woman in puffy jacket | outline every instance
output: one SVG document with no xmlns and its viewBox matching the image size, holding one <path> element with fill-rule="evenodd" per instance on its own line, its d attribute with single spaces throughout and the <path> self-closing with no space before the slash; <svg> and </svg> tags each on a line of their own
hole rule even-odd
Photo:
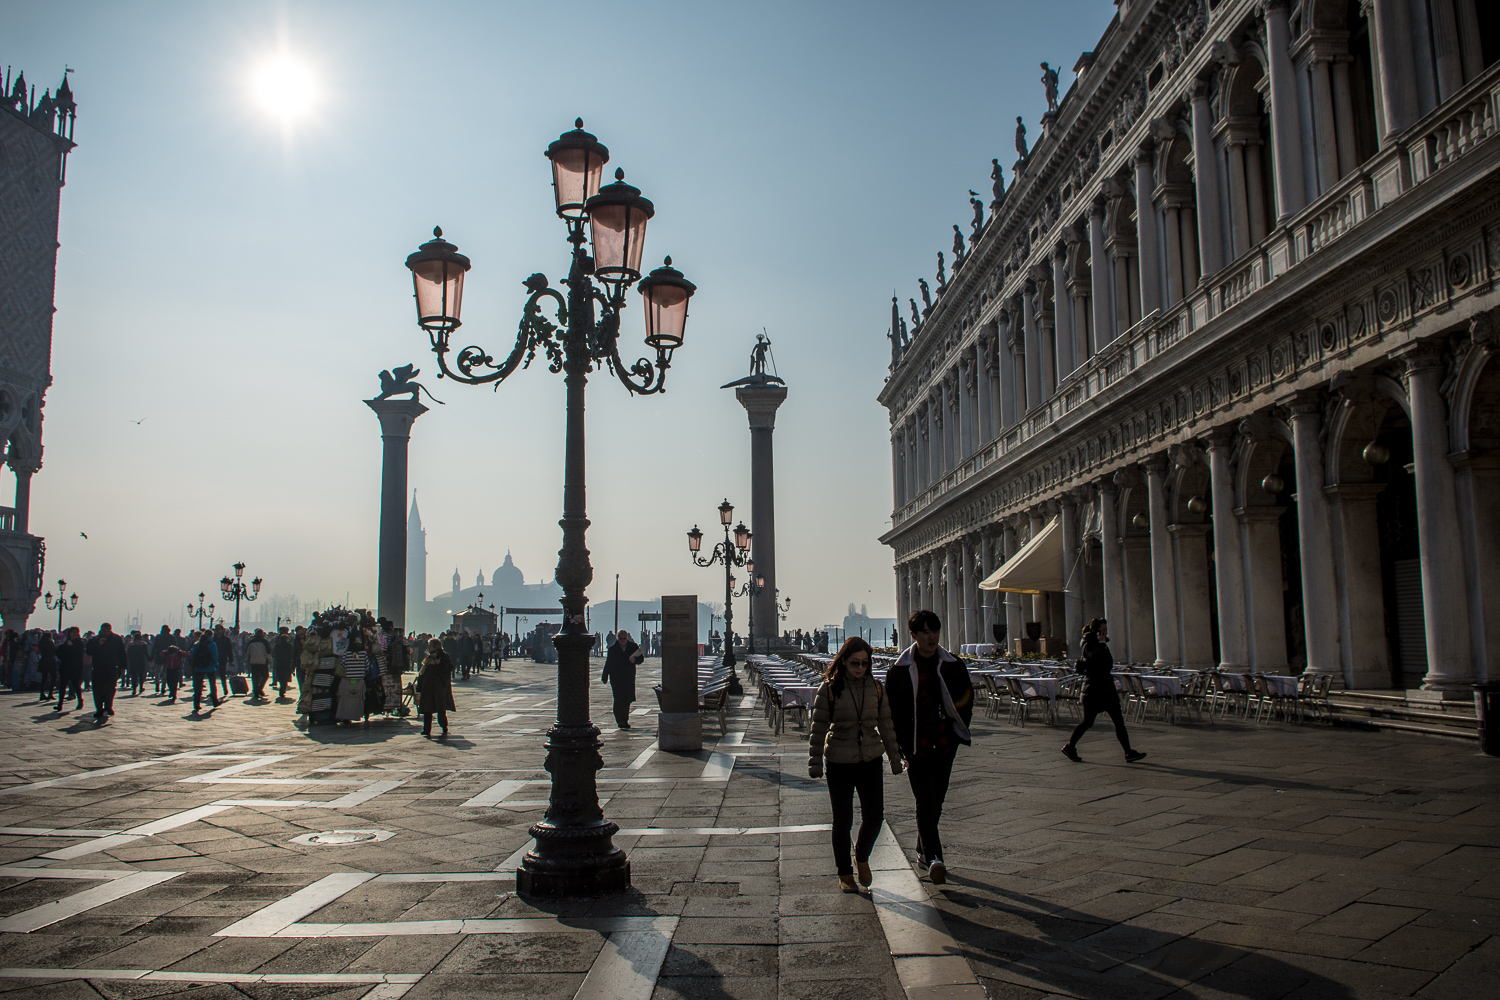
<svg viewBox="0 0 1500 1000">
<path fill-rule="evenodd" d="M 832 842 L 841 891 L 856 892 L 855 867 L 850 864 L 850 836 L 853 819 L 853 794 L 858 791 L 861 809 L 861 826 L 853 849 L 859 884 L 868 888 L 873 880 L 868 861 L 883 819 L 883 776 L 880 757 L 887 756 L 893 775 L 902 773 L 900 752 L 884 687 L 872 675 L 872 648 L 860 637 L 847 638 L 825 673 L 814 702 L 810 740 L 809 776 L 816 778 L 823 776 L 825 758 L 832 811 Z"/>
</svg>

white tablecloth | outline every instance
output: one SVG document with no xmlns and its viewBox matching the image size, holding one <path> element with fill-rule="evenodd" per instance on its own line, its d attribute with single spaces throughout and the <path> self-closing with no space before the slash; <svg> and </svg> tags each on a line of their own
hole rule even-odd
<svg viewBox="0 0 1500 1000">
<path fill-rule="evenodd" d="M 1296 695 L 1299 677 L 1295 676 L 1262 674 L 1268 690 L 1273 695 L 1289 697 Z"/>
<path fill-rule="evenodd" d="M 814 703 L 819 686 L 807 685 L 789 685 L 778 688 L 783 708 L 800 707 L 811 709 Z"/>
<path fill-rule="evenodd" d="M 1156 694 L 1169 695 L 1176 697 L 1182 695 L 1182 679 L 1176 676 L 1166 675 L 1142 675 L 1140 679 L 1149 693 Z"/>
</svg>

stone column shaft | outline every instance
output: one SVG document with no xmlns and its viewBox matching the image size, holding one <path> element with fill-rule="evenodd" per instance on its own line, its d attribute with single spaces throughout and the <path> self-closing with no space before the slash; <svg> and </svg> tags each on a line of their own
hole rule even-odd
<svg viewBox="0 0 1500 1000">
<path fill-rule="evenodd" d="M 1281 563 L 1281 547 L 1278 521 L 1286 509 L 1278 506 L 1238 508 L 1235 513 L 1243 525 L 1242 556 L 1245 568 L 1250 668 L 1255 671 L 1285 672 L 1287 665 L 1283 577 Z"/>
<path fill-rule="evenodd" d="M 1419 118 L 1418 88 L 1410 34 L 1410 15 L 1407 0 L 1372 0 L 1373 16 L 1369 20 L 1372 36 L 1372 54 L 1379 79 L 1382 147 L 1387 145 L 1392 135 L 1403 130 Z"/>
<path fill-rule="evenodd" d="M 1295 76 L 1290 57 L 1289 13 L 1286 0 L 1270 0 L 1266 9 L 1268 71 L 1270 86 L 1272 129 L 1279 219 L 1299 211 L 1306 203 Z"/>
<path fill-rule="evenodd" d="M 1021 594 L 1006 592 L 1004 610 L 1007 626 L 1007 642 L 1010 649 L 1015 649 L 1014 640 L 1025 637 Z M 1003 529 L 1004 553 L 1006 561 L 1015 555 L 1019 547 L 1016 528 L 1008 523 Z"/>
<path fill-rule="evenodd" d="M 1337 602 L 1327 500 L 1324 491 L 1324 461 L 1319 437 L 1322 421 L 1320 401 L 1314 396 L 1297 399 L 1290 408 L 1297 486 L 1297 503 L 1304 628 L 1309 670 L 1319 673 L 1342 674 L 1337 629 L 1333 625 L 1337 620 Z"/>
<path fill-rule="evenodd" d="M 1113 338 L 1115 333 L 1111 318 L 1109 261 L 1105 246 L 1104 227 L 1105 208 L 1102 201 L 1097 200 L 1091 204 L 1089 215 L 1090 267 L 1091 281 L 1091 302 L 1093 322 L 1093 351 L 1098 354 Z"/>
<path fill-rule="evenodd" d="M 996 436 L 993 418 L 993 408 L 991 393 L 989 338 L 986 334 L 978 340 L 975 346 L 976 369 L 975 373 L 976 389 L 976 408 L 978 413 L 976 443 L 977 447 L 983 448 Z"/>
<path fill-rule="evenodd" d="M 1135 155 L 1135 185 L 1136 191 L 1138 263 L 1141 293 L 1141 316 L 1145 316 L 1161 308 L 1161 288 L 1155 208 L 1153 198 L 1154 180 L 1152 168 L 1152 150 L 1143 146 Z"/>
<path fill-rule="evenodd" d="M 1181 658 L 1183 666 L 1190 669 L 1206 669 L 1214 667 L 1209 599 L 1209 576 L 1206 537 L 1210 529 L 1206 524 L 1179 523 L 1172 525 L 1170 530 L 1174 539 L 1174 554 L 1178 578 L 1177 599 L 1180 610 Z"/>
<path fill-rule="evenodd" d="M 1151 576 L 1151 554 L 1149 537 L 1129 536 L 1121 540 L 1127 583 L 1127 638 L 1128 660 L 1133 663 L 1151 663 L 1157 660 L 1153 609 L 1153 592 Z"/>
<path fill-rule="evenodd" d="M 1249 662 L 1245 592 L 1245 578 L 1241 547 L 1239 519 L 1234 515 L 1234 486 L 1230 464 L 1232 438 L 1223 437 L 1209 439 L 1207 450 L 1210 471 L 1215 580 L 1220 644 L 1220 670 L 1242 672 L 1248 668 Z"/>
<path fill-rule="evenodd" d="M 1246 148 L 1244 144 L 1236 142 L 1228 145 L 1226 152 L 1229 169 L 1229 188 L 1231 237 L 1234 260 L 1247 252 L 1251 243 L 1249 217 L 1249 206 L 1245 160 Z"/>
<path fill-rule="evenodd" d="M 774 472 L 773 439 L 776 411 L 788 396 L 785 385 L 766 383 L 737 386 L 735 391 L 737 399 L 747 411 L 751 440 L 752 555 L 755 561 L 756 576 L 764 578 L 764 587 L 750 599 L 754 602 L 755 635 L 774 636 L 779 632 L 779 616 L 777 610 L 777 559 L 774 502 Z M 746 635 L 753 637 L 747 627 Z"/>
<path fill-rule="evenodd" d="M 1212 138 L 1211 112 L 1208 99 L 1209 89 L 1206 82 L 1200 80 L 1194 87 L 1192 94 L 1192 126 L 1197 217 L 1202 275 L 1206 278 L 1218 272 L 1223 265 L 1223 242 L 1219 201 L 1218 160 Z"/>
<path fill-rule="evenodd" d="M 1447 407 L 1440 388 L 1444 373 L 1442 356 L 1435 350 L 1419 350 L 1407 359 L 1407 380 L 1411 413 L 1420 556 L 1428 661 L 1428 670 L 1422 685 L 1424 690 L 1459 693 L 1467 691 L 1474 681 L 1462 545 L 1454 471 L 1448 456 Z"/>
<path fill-rule="evenodd" d="M 1339 600 L 1340 649 L 1345 685 L 1352 689 L 1389 688 L 1392 680 L 1387 639 L 1379 545 L 1369 544 L 1369 540 L 1378 538 L 1376 497 L 1385 488 L 1383 483 L 1337 485 L 1323 488 L 1329 499 L 1334 544 L 1337 591 Z"/>
<path fill-rule="evenodd" d="M 1034 302 L 1035 286 L 1033 282 L 1027 281 L 1022 299 L 1024 342 L 1026 403 L 1023 412 L 1028 412 L 1040 404 L 1043 398 L 1042 387 L 1040 338 Z"/>
<path fill-rule="evenodd" d="M 405 634 L 406 609 L 408 448 L 412 423 L 429 408 L 414 399 L 385 398 L 364 401 L 376 414 L 381 426 L 383 447 L 377 602 L 377 615 L 393 622 L 400 633 Z"/>
<path fill-rule="evenodd" d="M 981 577 L 978 584 L 989 578 L 995 572 L 994 548 L 996 540 L 992 535 L 992 528 L 985 528 L 980 535 L 980 569 Z M 989 593 L 978 589 L 976 583 L 976 592 L 982 609 L 980 623 L 981 636 L 975 641 L 986 643 L 993 642 L 992 625 L 995 619 L 994 600 Z"/>
<path fill-rule="evenodd" d="M 1184 293 L 1184 257 L 1182 245 L 1182 222 L 1179 208 L 1174 205 L 1168 205 L 1164 210 L 1164 227 L 1166 240 L 1167 294 L 1167 306 L 1169 307 L 1181 301 Z"/>
<path fill-rule="evenodd" d="M 1124 555 L 1119 534 L 1117 503 L 1117 489 L 1110 483 L 1099 486 L 1099 507 L 1101 531 L 1101 550 L 1104 610 L 1103 615 L 1120 636 L 1128 638 L 1125 583 Z"/>
<path fill-rule="evenodd" d="M 1073 317 L 1067 295 L 1066 264 L 1066 247 L 1060 244 L 1054 251 L 1052 262 L 1054 301 L 1054 323 L 1057 365 L 1057 381 L 1061 383 L 1084 359 L 1074 357 Z"/>
<path fill-rule="evenodd" d="M 1159 458 L 1141 465 L 1146 473 L 1150 524 L 1151 577 L 1157 667 L 1181 666 L 1181 654 L 1179 646 L 1179 624 L 1176 589 L 1176 572 L 1168 523 L 1169 517 L 1165 491 L 1166 463 Z"/>
<path fill-rule="evenodd" d="M 1312 85 L 1312 105 L 1314 121 L 1315 149 L 1315 161 L 1318 172 L 1316 188 L 1320 194 L 1335 185 L 1339 177 L 1337 132 L 1335 119 L 1330 60 L 1316 58 L 1309 67 Z"/>
<path fill-rule="evenodd" d="M 1083 624 L 1083 582 L 1079 555 L 1078 504 L 1072 496 L 1065 494 L 1059 502 L 1059 516 L 1063 542 L 1064 624 L 1064 639 L 1070 651 L 1077 651 Z"/>
</svg>

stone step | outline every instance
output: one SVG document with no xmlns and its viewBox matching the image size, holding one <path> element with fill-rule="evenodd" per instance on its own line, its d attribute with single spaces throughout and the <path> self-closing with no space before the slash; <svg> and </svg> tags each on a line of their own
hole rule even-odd
<svg viewBox="0 0 1500 1000">
<path fill-rule="evenodd" d="M 1379 717 L 1345 715 L 1336 712 L 1329 717 L 1329 721 L 1336 726 L 1354 728 L 1408 732 L 1416 734 L 1478 742 L 1477 726 L 1471 724 L 1467 729 L 1449 725 L 1436 725 Z"/>
<path fill-rule="evenodd" d="M 1454 703 L 1449 707 L 1423 706 L 1419 707 L 1410 705 L 1402 699 L 1388 699 L 1378 700 L 1367 698 L 1356 699 L 1343 695 L 1334 695 L 1329 698 L 1330 705 L 1341 713 L 1354 717 L 1366 716 L 1370 717 L 1473 729 L 1477 724 L 1477 717 L 1472 704 L 1460 702 Z"/>
</svg>

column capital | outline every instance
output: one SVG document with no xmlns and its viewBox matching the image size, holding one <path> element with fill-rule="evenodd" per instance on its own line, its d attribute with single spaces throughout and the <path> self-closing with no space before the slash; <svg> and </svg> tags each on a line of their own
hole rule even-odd
<svg viewBox="0 0 1500 1000">
<path fill-rule="evenodd" d="M 417 417 L 428 411 L 428 407 L 414 399 L 378 398 L 364 401 L 376 414 L 380 422 L 383 437 L 409 438 L 412 424 Z"/>
<path fill-rule="evenodd" d="M 1119 486 L 1112 477 L 1100 477 L 1093 485 L 1097 493 L 1113 497 L 1118 494 Z"/>
<path fill-rule="evenodd" d="M 1142 142 L 1133 155 L 1133 159 L 1135 164 L 1138 169 L 1144 167 L 1148 169 L 1152 166 L 1153 158 L 1153 144 L 1152 140 L 1148 138 Z"/>
<path fill-rule="evenodd" d="M 1216 450 L 1232 450 L 1236 441 L 1236 434 L 1234 430 L 1226 428 L 1215 428 L 1204 434 L 1201 438 L 1207 452 L 1211 454 Z"/>
<path fill-rule="evenodd" d="M 1088 213 L 1091 221 L 1096 218 L 1102 221 L 1106 213 L 1106 202 L 1105 195 L 1101 194 L 1091 200 Z"/>
<path fill-rule="evenodd" d="M 1233 512 L 1241 522 L 1263 522 L 1279 520 L 1289 508 L 1272 505 L 1235 508 Z"/>
<path fill-rule="evenodd" d="M 1438 343 L 1426 341 L 1417 341 L 1390 353 L 1391 358 L 1402 362 L 1405 366 L 1405 373 L 1409 375 L 1431 370 L 1443 371 L 1447 365 L 1442 346 Z"/>
<path fill-rule="evenodd" d="M 1167 466 L 1167 460 L 1165 456 L 1159 454 L 1148 457 L 1137 464 L 1150 475 L 1161 476 L 1166 472 Z"/>
<path fill-rule="evenodd" d="M 761 429 L 774 430 L 776 410 L 786 398 L 788 389 L 783 385 L 771 384 L 736 386 L 735 393 L 737 399 L 747 411 L 751 429 Z"/>
<path fill-rule="evenodd" d="M 1293 394 L 1289 401 L 1283 404 L 1284 408 L 1291 417 L 1305 417 L 1311 415 L 1320 415 L 1323 409 L 1324 401 L 1323 393 L 1315 388 L 1308 390 L 1301 390 Z"/>
</svg>

